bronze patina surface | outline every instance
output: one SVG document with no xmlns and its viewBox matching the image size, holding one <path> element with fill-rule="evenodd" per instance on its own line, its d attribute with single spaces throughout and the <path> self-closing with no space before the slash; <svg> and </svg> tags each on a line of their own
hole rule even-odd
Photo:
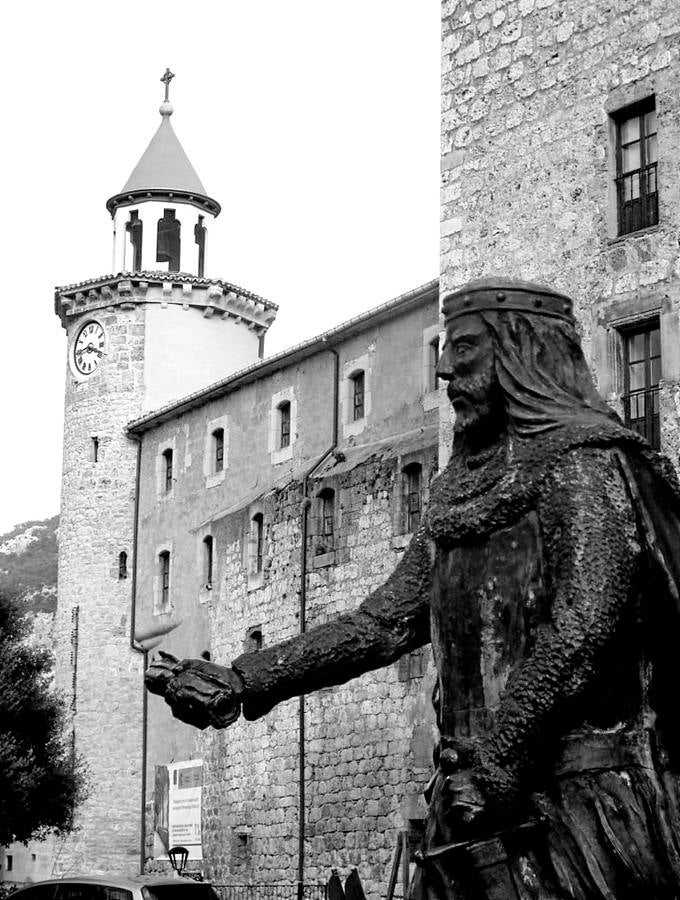
<svg viewBox="0 0 680 900">
<path fill-rule="evenodd" d="M 355 611 L 283 643 L 235 659 L 230 670 L 199 660 L 162 659 L 147 671 L 148 689 L 165 696 L 178 718 L 202 728 L 228 726 L 240 713 L 253 720 L 293 695 L 339 683 L 389 663 L 431 640 L 437 669 L 436 709 L 441 738 L 435 754 L 437 769 L 428 789 L 429 815 L 419 869 L 411 889 L 413 898 L 520 898 L 524 900 L 669 900 L 680 897 L 680 833 L 677 774 L 680 763 L 680 718 L 677 714 L 680 553 L 680 489 L 670 464 L 624 426 L 597 394 L 581 351 L 569 298 L 540 285 L 489 279 L 467 285 L 443 300 L 447 337 L 438 368 L 457 416 L 451 461 L 432 485 L 428 512 L 394 574 Z"/>
</svg>

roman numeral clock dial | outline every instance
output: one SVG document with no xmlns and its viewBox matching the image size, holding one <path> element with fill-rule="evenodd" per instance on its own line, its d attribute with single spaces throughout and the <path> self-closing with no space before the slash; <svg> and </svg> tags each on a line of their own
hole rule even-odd
<svg viewBox="0 0 680 900">
<path fill-rule="evenodd" d="M 105 354 L 106 338 L 103 326 L 99 322 L 91 321 L 83 325 L 79 332 L 73 345 L 73 363 L 75 371 L 81 376 L 89 376 L 95 372 Z"/>
</svg>

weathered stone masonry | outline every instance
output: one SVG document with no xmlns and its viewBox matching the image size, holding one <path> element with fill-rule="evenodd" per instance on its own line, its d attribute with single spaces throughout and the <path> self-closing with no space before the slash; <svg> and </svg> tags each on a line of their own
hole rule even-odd
<svg viewBox="0 0 680 900">
<path fill-rule="evenodd" d="M 675 459 L 680 448 L 677 420 L 678 381 L 680 377 L 677 316 L 680 303 L 680 254 L 677 237 L 680 224 L 680 174 L 676 156 L 680 137 L 680 6 L 660 0 L 623 0 L 611 5 L 586 0 L 446 0 L 443 4 L 442 111 L 441 270 L 443 293 L 473 277 L 496 273 L 544 281 L 575 297 L 586 352 L 590 355 L 601 392 L 616 406 L 622 391 L 620 329 L 651 315 L 661 318 L 662 360 L 661 410 L 663 447 Z M 658 126 L 659 225 L 617 238 L 614 181 L 616 167 L 612 116 L 631 104 L 655 96 Z"/>
</svg>

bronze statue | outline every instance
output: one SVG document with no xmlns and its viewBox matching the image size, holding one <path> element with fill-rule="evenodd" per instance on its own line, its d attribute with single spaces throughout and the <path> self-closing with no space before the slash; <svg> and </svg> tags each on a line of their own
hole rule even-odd
<svg viewBox="0 0 680 900">
<path fill-rule="evenodd" d="M 429 815 L 412 897 L 442 900 L 519 898 L 526 900 L 667 900 L 680 897 L 680 838 L 677 771 L 680 761 L 680 719 L 674 701 L 679 680 L 680 490 L 673 469 L 642 437 L 625 428 L 597 393 L 581 351 L 570 298 L 538 285 L 496 279 L 471 283 L 444 298 L 446 340 L 438 367 L 455 411 L 455 437 L 451 462 L 433 483 L 427 514 L 393 575 L 356 610 L 278 645 L 235 659 L 230 670 L 199 660 L 164 658 L 148 669 L 147 687 L 164 696 L 178 718 L 202 728 L 228 726 L 240 713 L 253 720 L 292 695 L 339 683 L 390 663 L 431 640 L 437 669 L 435 703 L 441 739 L 435 753 L 436 772 L 428 788 Z"/>
</svg>

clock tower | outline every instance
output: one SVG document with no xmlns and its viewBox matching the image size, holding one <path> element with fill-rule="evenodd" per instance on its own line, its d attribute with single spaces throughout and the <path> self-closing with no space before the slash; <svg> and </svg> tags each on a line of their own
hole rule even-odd
<svg viewBox="0 0 680 900">
<path fill-rule="evenodd" d="M 123 189 L 106 202 L 113 221 L 113 272 L 55 290 L 55 309 L 68 335 L 62 494 L 60 519 L 57 627 L 57 681 L 69 704 L 74 750 L 88 769 L 89 796 L 77 813 L 78 830 L 57 849 L 55 871 L 133 871 L 143 861 L 142 830 L 144 655 L 134 636 L 135 545 L 136 507 L 139 479 L 137 445 L 125 432 L 128 421 L 221 379 L 253 363 L 262 355 L 264 336 L 276 313 L 275 304 L 211 275 L 208 242 L 221 206 L 206 192 L 172 128 L 169 89 L 172 74 L 168 69 L 162 79 L 166 95 L 160 107 L 161 123 Z"/>
</svg>

